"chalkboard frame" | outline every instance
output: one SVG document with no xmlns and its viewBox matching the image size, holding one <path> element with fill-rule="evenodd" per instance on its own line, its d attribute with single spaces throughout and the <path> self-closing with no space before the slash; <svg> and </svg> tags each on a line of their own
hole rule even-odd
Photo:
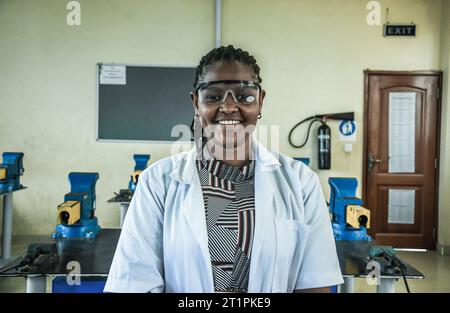
<svg viewBox="0 0 450 313">
<path fill-rule="evenodd" d="M 153 67 L 166 68 L 172 68 L 191 69 L 195 70 L 196 65 L 190 65 L 182 64 L 178 65 L 156 64 L 141 64 L 125 63 L 103 62 L 96 62 L 96 80 L 95 97 L 96 101 L 95 110 L 95 137 L 97 142 L 114 143 L 147 143 L 168 144 L 172 144 L 177 143 L 185 145 L 185 144 L 192 143 L 191 138 L 183 140 L 176 138 L 173 140 L 157 140 L 135 139 L 118 139 L 100 138 L 99 134 L 100 124 L 100 67 L 105 65 L 109 65 L 131 67 L 145 67 L 149 68 Z M 191 80 L 194 81 L 194 75 Z"/>
</svg>

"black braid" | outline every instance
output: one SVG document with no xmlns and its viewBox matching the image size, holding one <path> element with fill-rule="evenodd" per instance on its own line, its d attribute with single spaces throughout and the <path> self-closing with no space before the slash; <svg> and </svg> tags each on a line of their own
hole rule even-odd
<svg viewBox="0 0 450 313">
<path fill-rule="evenodd" d="M 260 74 L 260 68 L 257 63 L 256 59 L 246 51 L 239 48 L 236 48 L 232 45 L 215 48 L 210 51 L 204 56 L 202 58 L 199 64 L 196 69 L 194 88 L 201 78 L 207 71 L 211 66 L 220 61 L 227 62 L 237 61 L 243 64 L 249 65 L 252 69 L 257 78 L 258 82 L 261 83 L 262 81 Z"/>
</svg>

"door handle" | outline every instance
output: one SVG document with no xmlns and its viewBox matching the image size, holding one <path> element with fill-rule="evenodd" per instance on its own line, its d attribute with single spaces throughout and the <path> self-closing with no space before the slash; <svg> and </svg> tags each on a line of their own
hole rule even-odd
<svg viewBox="0 0 450 313">
<path fill-rule="evenodd" d="M 371 172 L 374 166 L 374 164 L 380 164 L 384 161 L 380 159 L 376 159 L 372 154 L 369 154 L 368 161 L 368 171 Z"/>
</svg>

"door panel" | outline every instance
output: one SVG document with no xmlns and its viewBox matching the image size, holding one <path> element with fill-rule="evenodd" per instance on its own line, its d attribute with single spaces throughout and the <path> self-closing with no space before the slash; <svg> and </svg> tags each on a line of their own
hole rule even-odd
<svg viewBox="0 0 450 313">
<path fill-rule="evenodd" d="M 437 167 L 440 115 L 440 104 L 439 93 L 442 77 L 440 72 L 421 73 L 409 72 L 383 72 L 365 71 L 365 123 L 363 197 L 366 207 L 371 210 L 372 220 L 371 236 L 379 243 L 398 247 L 435 249 L 436 241 L 435 231 L 437 198 Z"/>
<path fill-rule="evenodd" d="M 381 209 L 378 215 L 378 225 L 380 225 L 379 232 L 383 234 L 386 233 L 396 233 L 400 234 L 419 233 L 421 229 L 421 225 L 422 221 L 421 217 L 420 210 L 414 209 L 414 223 L 410 224 L 406 223 L 405 224 L 391 223 L 382 223 L 389 220 L 389 216 L 388 197 L 389 189 L 393 189 L 389 186 L 379 185 L 378 200 Z M 419 207 L 422 200 L 422 192 L 421 187 L 413 188 L 415 191 L 415 208 Z"/>
</svg>

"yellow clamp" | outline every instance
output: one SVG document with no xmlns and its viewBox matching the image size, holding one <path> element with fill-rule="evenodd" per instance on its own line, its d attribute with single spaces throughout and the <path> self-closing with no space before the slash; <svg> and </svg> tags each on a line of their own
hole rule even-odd
<svg viewBox="0 0 450 313">
<path fill-rule="evenodd" d="M 5 180 L 7 176 L 7 169 L 2 167 L 1 169 L 0 167 L 0 180 Z"/>
<path fill-rule="evenodd" d="M 75 201 L 71 200 L 70 201 L 66 201 L 58 206 L 57 208 L 58 214 L 58 218 L 57 223 L 60 224 L 72 225 L 79 221 L 81 216 L 81 205 L 79 201 Z"/>
<path fill-rule="evenodd" d="M 135 184 L 137 184 L 139 175 L 142 173 L 142 170 L 137 170 L 136 172 L 135 170 L 132 176 L 134 185 Z"/>
<path fill-rule="evenodd" d="M 365 226 L 368 230 L 370 227 L 370 211 L 367 209 L 363 207 L 356 205 L 348 205 L 346 208 L 346 223 L 355 228 L 360 228 L 361 226 Z M 366 225 L 361 225 L 364 224 L 364 221 Z"/>
</svg>

